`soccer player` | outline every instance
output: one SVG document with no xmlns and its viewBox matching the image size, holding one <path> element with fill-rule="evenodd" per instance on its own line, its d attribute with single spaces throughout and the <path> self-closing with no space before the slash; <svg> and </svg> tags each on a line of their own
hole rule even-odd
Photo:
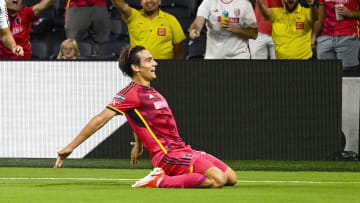
<svg viewBox="0 0 360 203">
<path fill-rule="evenodd" d="M 6 4 L 4 0 L 0 0 L 0 32 L 1 40 L 3 44 L 6 48 L 10 49 L 13 54 L 19 56 L 23 56 L 24 52 L 22 47 L 17 45 L 10 31 L 9 26 Z"/>
<path fill-rule="evenodd" d="M 132 78 L 132 82 L 115 96 L 110 104 L 99 114 L 90 120 L 88 124 L 82 129 L 77 137 L 69 144 L 65 148 L 58 152 L 58 156 L 54 168 L 61 167 L 65 159 L 71 154 L 73 150 L 95 132 L 103 126 L 116 115 L 124 113 L 135 134 L 135 142 L 131 154 L 131 161 L 136 164 L 138 159 L 142 153 L 143 145 L 149 151 L 153 165 L 156 167 L 149 175 L 135 183 L 133 187 L 187 188 L 205 187 L 212 188 L 217 188 L 227 185 L 234 185 L 237 181 L 236 173 L 228 166 L 220 160 L 205 152 L 193 150 L 190 146 L 185 144 L 179 135 L 174 117 L 164 97 L 150 86 L 151 81 L 156 79 L 156 68 L 157 64 L 148 50 L 141 46 L 137 46 L 133 48 L 128 47 L 124 49 L 119 58 L 119 66 L 121 71 Z"/>
</svg>

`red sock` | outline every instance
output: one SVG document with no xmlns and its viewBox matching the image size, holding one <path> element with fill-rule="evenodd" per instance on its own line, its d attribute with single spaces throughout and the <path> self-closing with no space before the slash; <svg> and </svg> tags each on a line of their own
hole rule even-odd
<svg viewBox="0 0 360 203">
<path fill-rule="evenodd" d="M 200 174 L 194 173 L 190 173 L 192 174 L 186 174 L 175 176 L 167 176 L 167 175 L 163 177 L 159 185 L 157 186 L 160 188 L 196 188 L 200 187 L 200 185 L 204 183 L 207 178 L 206 176 Z"/>
</svg>

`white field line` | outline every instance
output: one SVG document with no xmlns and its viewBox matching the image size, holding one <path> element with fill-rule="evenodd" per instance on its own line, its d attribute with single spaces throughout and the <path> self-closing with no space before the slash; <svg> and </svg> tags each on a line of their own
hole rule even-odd
<svg viewBox="0 0 360 203">
<path fill-rule="evenodd" d="M 295 180 L 291 181 L 276 181 L 256 180 L 239 180 L 236 182 L 243 183 L 285 183 L 304 184 L 360 184 L 360 181 L 345 182 L 329 181 L 299 181 Z M 0 178 L 0 180 L 49 180 L 70 180 L 89 181 L 136 181 L 140 179 L 124 179 L 104 178 L 28 178 L 24 177 L 26 178 Z"/>
</svg>

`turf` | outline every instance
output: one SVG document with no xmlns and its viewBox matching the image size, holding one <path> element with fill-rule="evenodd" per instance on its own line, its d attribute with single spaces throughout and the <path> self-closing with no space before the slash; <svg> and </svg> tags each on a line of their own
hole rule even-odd
<svg viewBox="0 0 360 203">
<path fill-rule="evenodd" d="M 238 202 L 265 203 L 272 202 L 276 203 L 301 202 L 332 203 L 359 202 L 360 180 L 360 173 L 356 172 L 313 172 L 257 171 L 237 171 L 239 182 L 233 187 L 224 187 L 220 189 L 163 189 L 131 188 L 131 184 L 148 173 L 150 169 L 101 169 L 79 168 L 62 168 L 58 169 L 44 168 L 35 168 L 1 167 L 0 172 L 0 202 L 122 202 Z M 8 179 L 10 178 L 28 178 L 26 179 Z M 78 179 L 80 178 L 92 178 L 90 179 Z"/>
<path fill-rule="evenodd" d="M 236 170 L 244 171 L 245 170 L 279 171 L 355 171 L 360 172 L 360 161 L 284 161 L 262 160 L 225 160 L 224 162 Z M 98 168 L 121 169 L 132 169 L 129 159 L 67 159 L 64 163 L 63 167 L 68 168 Z M 55 158 L 51 159 L 17 158 L 0 158 L 0 167 L 21 167 L 44 168 L 51 168 L 55 162 Z M 138 165 L 133 168 L 138 169 L 150 169 L 153 167 L 149 159 L 141 159 Z"/>
</svg>

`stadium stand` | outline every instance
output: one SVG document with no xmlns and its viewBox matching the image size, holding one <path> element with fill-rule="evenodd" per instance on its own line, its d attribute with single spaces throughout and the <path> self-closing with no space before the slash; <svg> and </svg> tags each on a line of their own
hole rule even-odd
<svg viewBox="0 0 360 203">
<path fill-rule="evenodd" d="M 129 44 L 129 42 L 124 40 L 114 40 L 112 41 L 108 41 L 101 44 L 100 43 L 99 54 L 100 56 L 109 57 L 113 57 L 118 58 L 119 55 L 122 49 Z"/>
<path fill-rule="evenodd" d="M 55 0 L 53 5 L 41 15 L 38 21 L 32 25 L 33 32 L 31 35 L 31 42 L 35 44 L 34 51 L 34 58 L 40 59 L 53 59 L 57 56 L 60 44 L 66 37 L 64 29 L 66 0 Z M 110 0 L 107 0 L 107 2 L 110 13 L 112 27 L 109 41 L 102 44 L 101 52 L 98 56 L 112 56 L 120 54 L 115 52 L 120 50 L 124 45 L 129 44 L 129 39 L 127 27 L 121 18 L 121 14 L 117 9 L 113 7 Z M 202 0 L 162 0 L 161 9 L 175 16 L 179 21 L 185 33 L 186 33 L 192 22 L 196 16 L 196 10 Z M 201 57 L 204 54 L 200 51 L 205 49 L 206 37 L 206 33 L 204 33 L 204 38 L 193 41 L 189 39 L 184 43 L 184 58 L 188 59 Z M 91 56 L 88 52 L 90 45 L 85 42 L 78 42 L 82 48 L 80 48 L 81 56 Z M 140 0 L 125 0 L 132 7 L 136 9 L 141 9 Z M 39 0 L 28 0 L 23 2 L 23 6 L 31 6 L 41 1 Z M 44 49 L 41 51 L 35 49 L 35 47 Z M 121 46 L 116 49 L 115 45 Z M 191 50 L 187 50 L 191 46 Z"/>
<path fill-rule="evenodd" d="M 32 58 L 37 59 L 47 59 L 49 51 L 48 48 L 47 43 L 43 41 L 36 40 L 32 40 L 31 42 Z"/>
</svg>

